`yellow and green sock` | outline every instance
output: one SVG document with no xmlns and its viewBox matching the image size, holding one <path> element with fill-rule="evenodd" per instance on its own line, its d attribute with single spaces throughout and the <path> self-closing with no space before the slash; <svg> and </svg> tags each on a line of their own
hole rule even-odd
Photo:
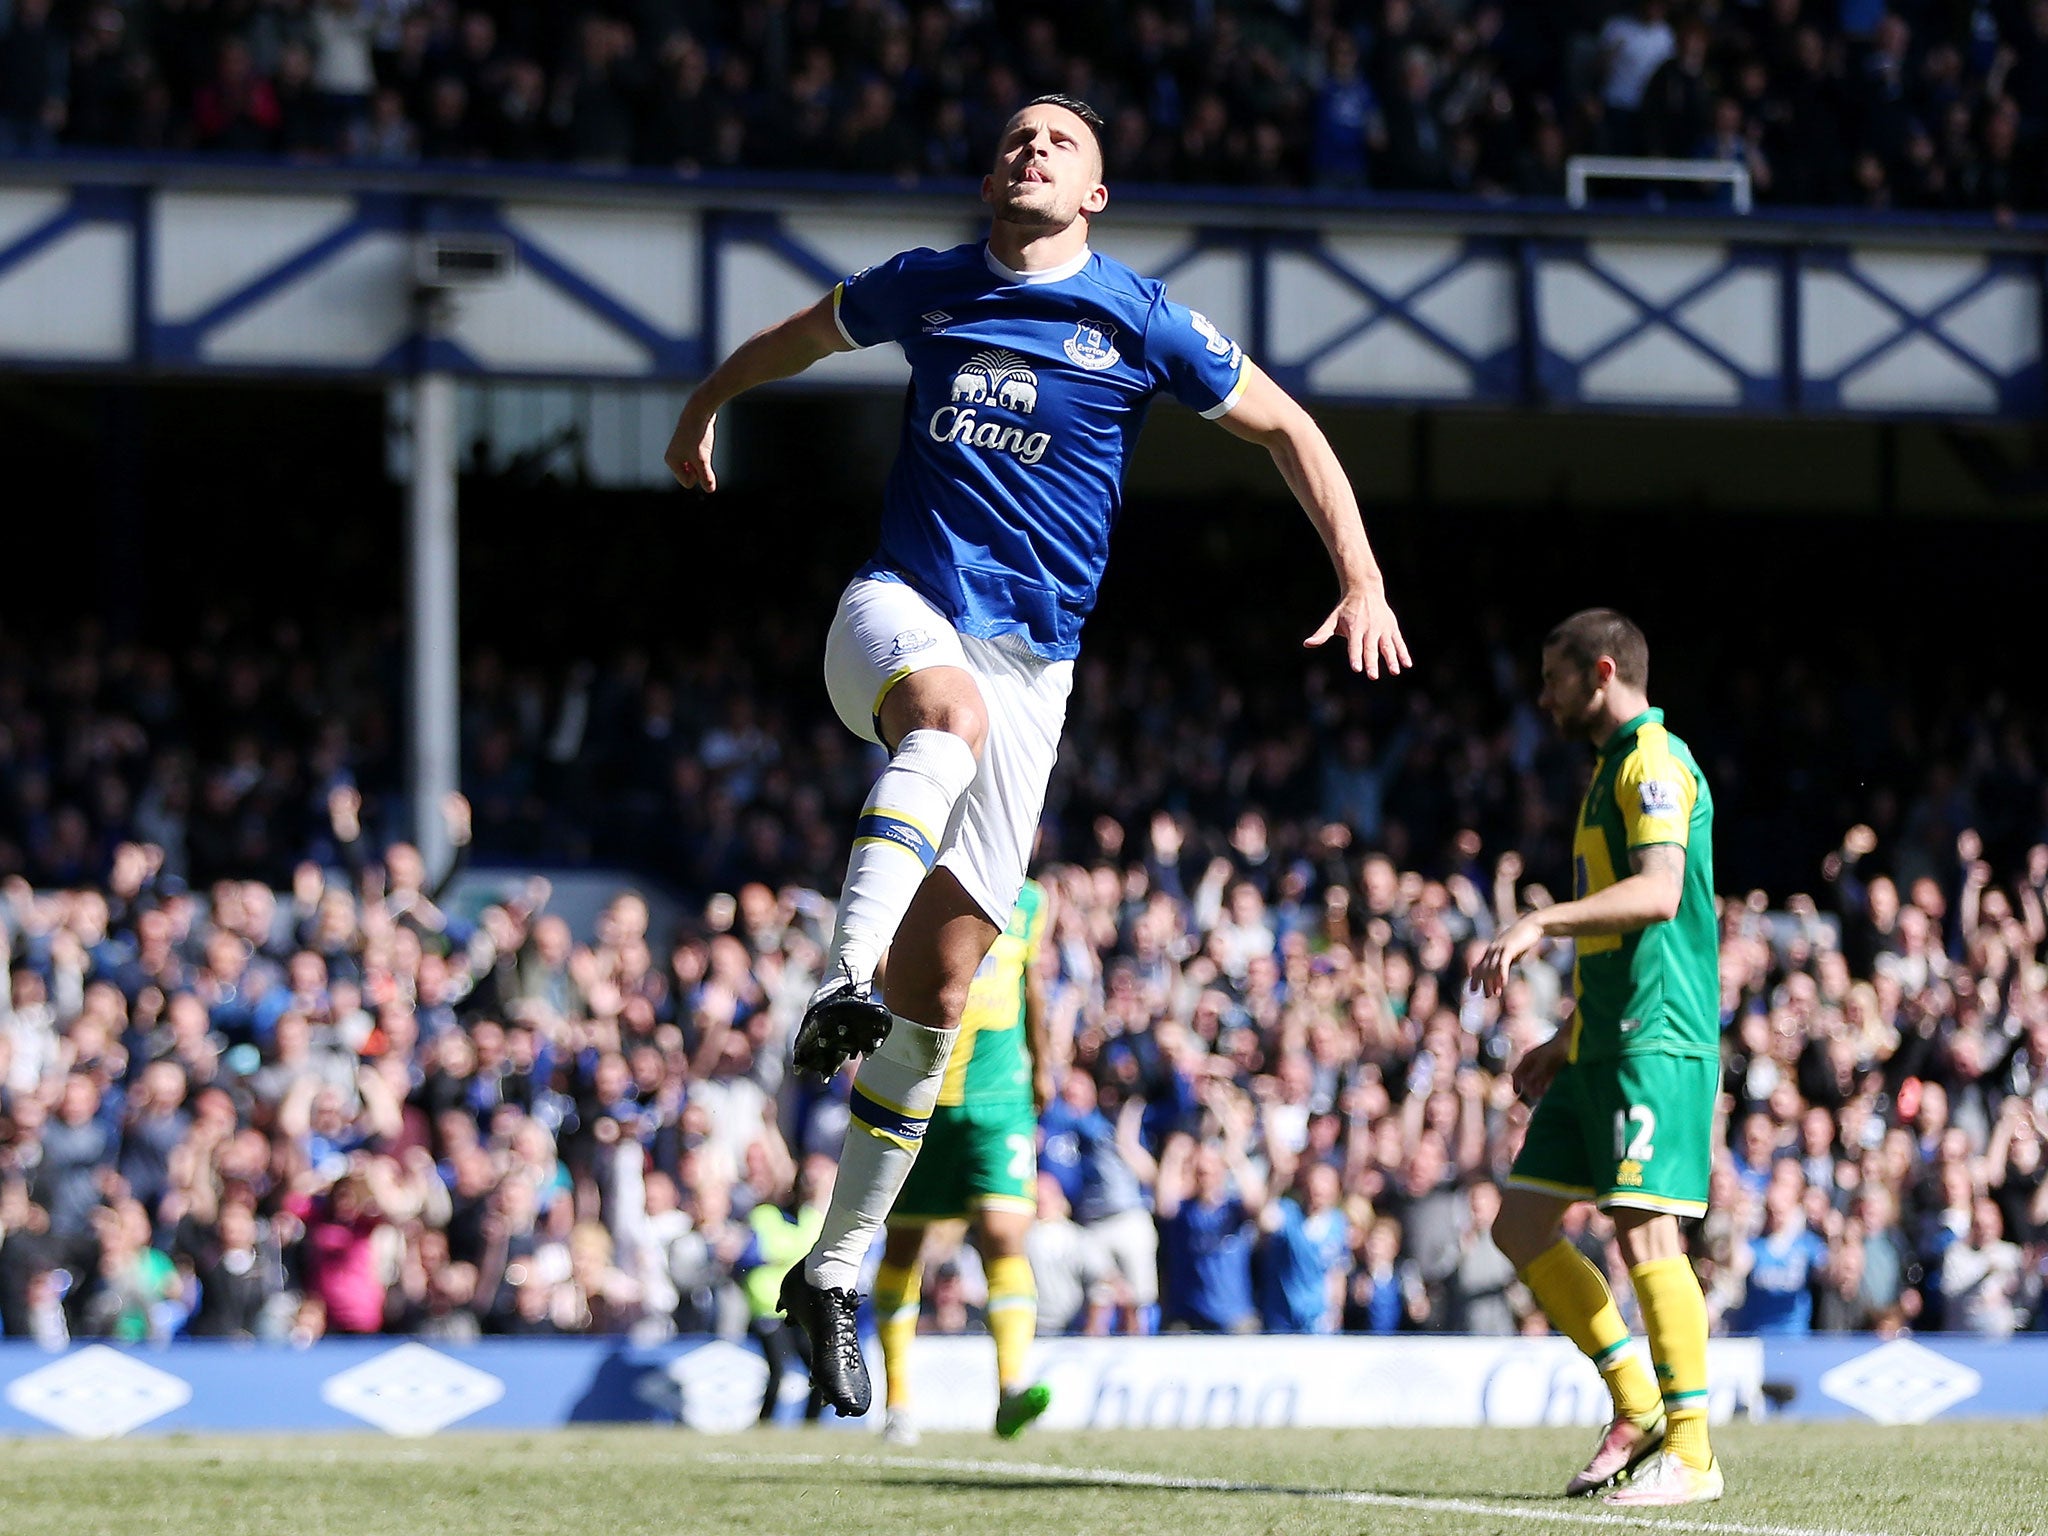
<svg viewBox="0 0 2048 1536">
<path fill-rule="evenodd" d="M 1711 1467 L 1713 1458 L 1707 1431 L 1708 1394 L 1707 1359 L 1709 1324 L 1704 1296 L 1688 1258 L 1672 1255 L 1633 1267 L 1631 1274 L 1656 1369 L 1667 1419 L 1666 1449 L 1697 1471 Z"/>
<path fill-rule="evenodd" d="M 1617 1414 L 1645 1427 L 1654 1423 L 1660 1411 L 1659 1387 L 1630 1345 L 1630 1335 L 1608 1286 L 1600 1272 L 1567 1241 L 1560 1239 L 1523 1269 L 1522 1275 L 1548 1319 L 1593 1361 L 1607 1383 Z"/>
<path fill-rule="evenodd" d="M 1028 1257 L 1021 1254 L 988 1258 L 985 1267 L 988 1289 L 987 1324 L 996 1346 L 998 1382 L 1003 1390 L 1015 1389 L 1025 1383 L 1029 1352 L 1036 1326 L 1036 1286 Z"/>
<path fill-rule="evenodd" d="M 884 1361 L 886 1407 L 893 1409 L 907 1407 L 910 1393 L 909 1352 L 917 1327 L 921 1289 L 921 1260 L 902 1267 L 885 1261 L 878 1268 L 871 1297 Z"/>
</svg>

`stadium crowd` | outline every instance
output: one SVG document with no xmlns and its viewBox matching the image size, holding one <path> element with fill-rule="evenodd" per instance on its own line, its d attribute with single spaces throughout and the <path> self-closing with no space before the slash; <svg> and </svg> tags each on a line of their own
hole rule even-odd
<svg viewBox="0 0 2048 1536">
<path fill-rule="evenodd" d="M 10 0 L 0 7 L 0 154 L 64 147 L 252 154 L 370 162 L 481 161 L 665 168 L 687 175 L 747 168 L 945 178 L 979 174 L 1003 120 L 1028 95 L 1060 89 L 1104 109 L 1111 181 L 1557 196 L 1573 152 L 1640 153 L 1744 161 L 1764 198 L 1789 203 L 2013 211 L 2044 206 L 2041 145 L 2048 118 L 2048 4 L 2034 0 L 1354 0 L 1154 0 L 1026 5 L 1004 0 L 627 0 L 607 5 L 522 5 L 483 0 Z"/>
<path fill-rule="evenodd" d="M 819 968 L 844 837 L 875 764 L 826 721 L 803 636 L 540 674 L 478 654 L 468 671 L 464 798 L 443 808 L 457 854 L 607 856 L 632 845 L 694 901 L 681 932 L 654 931 L 644 901 L 620 893 L 589 932 L 572 931 L 537 878 L 474 911 L 376 827 L 391 747 L 374 645 L 313 655 L 288 627 L 251 646 L 209 629 L 181 653 L 79 640 L 0 645 L 0 924 L 12 970 L 0 1024 L 0 1331 L 53 1344 L 82 1337 L 764 1331 L 803 1205 L 823 1199 L 844 1120 L 845 1078 L 825 1090 L 785 1075 L 784 1046 Z M 1552 739 L 1505 649 L 1402 689 L 1355 690 L 1291 660 L 1250 691 L 1213 657 L 1103 644 L 1083 663 L 1044 848 L 1055 913 L 1045 954 L 1058 1085 L 1042 1116 L 1041 1224 L 1033 1241 L 1043 1329 L 1519 1330 L 1541 1326 L 1488 1229 L 1525 1117 L 1505 1073 L 1569 1013 L 1569 950 L 1549 951 L 1492 1004 L 1463 984 L 1486 936 L 1567 867 L 1564 833 L 1585 760 Z M 1730 892 L 1723 917 L 1726 1143 L 1695 1250 L 1721 1330 L 2048 1327 L 2048 860 L 2040 720 L 1994 698 L 1919 715 L 1826 696 L 1783 665 L 1769 708 L 1730 673 L 1726 723 L 1685 723 L 1719 789 L 1732 869 L 1749 812 L 1792 795 L 1808 820 L 1867 779 L 1857 824 L 1774 900 Z M 930 1326 L 966 1327 L 980 1299 L 971 1248 L 932 1253 Z M 1597 1217 L 1573 1233 L 1627 1290 Z"/>
</svg>

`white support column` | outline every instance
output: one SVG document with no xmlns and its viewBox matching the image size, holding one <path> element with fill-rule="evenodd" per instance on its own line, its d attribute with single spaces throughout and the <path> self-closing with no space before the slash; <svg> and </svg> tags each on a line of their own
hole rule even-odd
<svg viewBox="0 0 2048 1536">
<path fill-rule="evenodd" d="M 459 786 L 459 705 L 456 387 L 452 374 L 431 371 L 414 379 L 408 522 L 409 589 L 410 785 L 414 832 L 431 885 L 447 869 L 451 852 L 440 803 Z"/>
</svg>

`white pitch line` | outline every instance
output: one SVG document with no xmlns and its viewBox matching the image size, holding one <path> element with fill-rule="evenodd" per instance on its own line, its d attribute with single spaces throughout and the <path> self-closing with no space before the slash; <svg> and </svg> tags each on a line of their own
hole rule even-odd
<svg viewBox="0 0 2048 1536">
<path fill-rule="evenodd" d="M 1050 1463 L 896 1456 L 713 1452 L 696 1459 L 715 1463 L 772 1466 L 846 1466 L 892 1470 L 920 1470 L 1001 1475 L 1164 1490 L 1271 1495 L 1373 1507 L 1470 1514 L 1564 1524 L 1703 1533 L 1719 1536 L 1881 1536 L 1877 1533 L 1831 1528 L 1705 1520 L 1488 1502 L 1472 1499 L 1294 1487 L 1240 1480 L 1184 1477 L 1114 1468 L 1067 1466 Z"/>
</svg>

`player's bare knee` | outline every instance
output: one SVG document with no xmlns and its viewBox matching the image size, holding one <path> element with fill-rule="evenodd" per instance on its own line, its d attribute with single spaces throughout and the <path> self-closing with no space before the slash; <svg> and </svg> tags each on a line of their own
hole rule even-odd
<svg viewBox="0 0 2048 1536">
<path fill-rule="evenodd" d="M 1024 1256 L 1033 1218 L 1031 1213 L 1022 1211 L 983 1209 L 979 1216 L 979 1238 L 984 1258 Z"/>
<path fill-rule="evenodd" d="M 956 668 L 936 667 L 913 675 L 889 693 L 881 708 L 881 722 L 885 737 L 892 745 L 900 745 L 904 737 L 917 730 L 939 730 L 960 738 L 978 758 L 988 735 L 987 711 L 973 676 Z"/>
<path fill-rule="evenodd" d="M 957 1028 L 966 1007 L 972 979 L 971 974 L 964 978 L 949 978 L 941 982 L 936 990 L 936 1000 L 938 1012 L 943 1022 L 933 1027 L 946 1028 Z"/>
<path fill-rule="evenodd" d="M 979 759 L 987 737 L 988 725 L 986 713 L 978 697 L 956 697 L 944 700 L 922 713 L 917 729 L 938 729 L 961 739 Z"/>
<path fill-rule="evenodd" d="M 1617 1206 L 1609 1213 L 1615 1224 L 1617 1243 L 1627 1264 L 1632 1268 L 1661 1259 L 1682 1255 L 1685 1251 L 1682 1234 L 1676 1218 L 1667 1213 Z"/>
<path fill-rule="evenodd" d="M 1554 1243 L 1559 1229 L 1557 1221 L 1547 1202 L 1538 1203 L 1519 1198 L 1516 1191 L 1510 1189 L 1505 1194 L 1493 1228 L 1494 1243 L 1517 1269 L 1524 1269 Z"/>
<path fill-rule="evenodd" d="M 979 759 L 988 735 L 988 723 L 986 715 L 978 700 L 970 704 L 950 707 L 940 728 L 964 740 Z"/>
<path fill-rule="evenodd" d="M 921 1257 L 924 1235 L 924 1227 L 891 1222 L 885 1231 L 884 1261 L 899 1268 L 907 1268 L 917 1263 Z"/>
</svg>

